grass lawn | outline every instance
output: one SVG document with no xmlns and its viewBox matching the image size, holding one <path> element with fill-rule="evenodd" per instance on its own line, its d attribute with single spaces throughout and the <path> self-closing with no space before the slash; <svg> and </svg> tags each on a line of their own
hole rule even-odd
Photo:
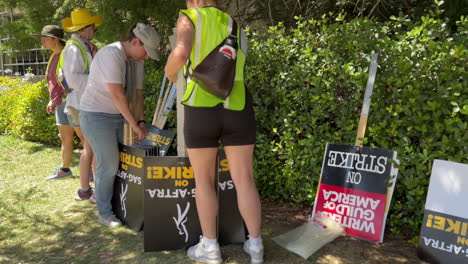
<svg viewBox="0 0 468 264">
<path fill-rule="evenodd" d="M 44 180 L 60 165 L 60 149 L 56 147 L 49 147 L 39 143 L 29 142 L 11 136 L 0 136 L 0 263 L 154 263 L 194 263 L 186 255 L 185 250 L 178 251 L 148 252 L 143 252 L 143 232 L 135 232 L 126 227 L 110 228 L 105 227 L 97 222 L 96 206 L 86 201 L 78 202 L 73 199 L 79 184 L 79 177 L 71 177 L 59 180 L 49 181 Z M 249 260 L 239 244 L 222 247 L 224 263 L 248 263 Z M 72 172 L 78 176 L 78 166 L 79 152 L 75 151 L 72 163 Z M 293 263 L 305 263 L 301 258 L 284 251 L 285 255 L 294 258 Z M 280 259 L 271 263 L 285 263 Z"/>
<path fill-rule="evenodd" d="M 175 264 L 194 263 L 187 258 L 184 251 L 143 252 L 143 232 L 135 232 L 126 227 L 107 228 L 97 222 L 96 207 L 87 201 L 79 202 L 74 200 L 75 193 L 79 185 L 79 179 L 75 177 L 52 181 L 45 181 L 46 177 L 52 174 L 55 168 L 60 165 L 60 150 L 56 147 L 49 147 L 38 143 L 28 142 L 14 137 L 0 136 L 0 263 L 81 263 L 85 264 L 96 263 L 152 263 Z M 322 248 L 306 260 L 279 247 L 271 238 L 292 229 L 305 221 L 309 208 L 292 208 L 264 199 L 262 203 L 263 215 L 262 235 L 265 247 L 265 263 L 282 264 L 314 263 L 323 264 L 341 264 L 356 263 L 363 264 L 386 263 L 423 263 L 417 259 L 414 246 L 401 239 L 387 238 L 383 244 L 376 245 L 346 236 L 341 237 Z M 250 262 L 240 245 L 222 246 L 224 263 L 238 264 Z M 74 153 L 72 167 L 73 173 L 78 174 L 79 151 Z"/>
<path fill-rule="evenodd" d="M 157 252 L 143 253 L 143 232 L 137 233 L 125 227 L 111 229 L 103 226 L 97 222 L 96 207 L 87 201 L 78 202 L 73 199 L 79 184 L 78 176 L 52 181 L 44 181 L 60 164 L 60 149 L 56 147 L 48 147 L 38 143 L 28 142 L 9 136 L 0 136 L 0 263 L 159 263 L 192 263 L 186 256 L 185 251 Z M 233 263 L 242 263 L 247 260 L 239 245 L 226 247 L 223 251 L 229 251 L 228 255 L 237 259 Z M 73 173 L 78 175 L 78 164 L 79 152 L 75 151 L 72 166 Z"/>
</svg>

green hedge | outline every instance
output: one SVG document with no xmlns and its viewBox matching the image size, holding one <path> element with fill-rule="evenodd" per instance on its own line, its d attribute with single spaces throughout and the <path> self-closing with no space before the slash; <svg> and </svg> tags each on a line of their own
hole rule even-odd
<svg viewBox="0 0 468 264">
<path fill-rule="evenodd" d="M 9 134 L 21 137 L 26 140 L 42 142 L 48 144 L 55 145 L 59 145 L 60 141 L 57 128 L 55 124 L 55 116 L 47 114 L 46 107 L 49 100 L 47 87 L 44 81 L 34 84 L 27 82 L 23 82 L 19 79 L 8 78 L 0 77 L 0 134 Z"/>
<path fill-rule="evenodd" d="M 378 22 L 363 18 L 344 23 L 341 14 L 336 19 L 325 16 L 320 20 L 310 20 L 298 19 L 296 28 L 289 29 L 280 24 L 263 33 L 250 32 L 247 84 L 254 95 L 258 126 L 258 144 L 256 150 L 256 174 L 258 186 L 263 195 L 286 202 L 312 204 L 315 197 L 326 142 L 354 144 L 367 77 L 371 54 L 379 51 L 379 66 L 371 105 L 365 146 L 396 150 L 401 164 L 388 223 L 392 232 L 407 235 L 416 235 L 419 231 L 433 159 L 468 162 L 468 143 L 467 44 L 468 20 L 463 17 L 459 23 L 459 32 L 450 37 L 443 21 L 429 17 L 423 17 L 421 21 L 413 22 L 404 17 L 393 17 L 389 22 Z"/>
</svg>

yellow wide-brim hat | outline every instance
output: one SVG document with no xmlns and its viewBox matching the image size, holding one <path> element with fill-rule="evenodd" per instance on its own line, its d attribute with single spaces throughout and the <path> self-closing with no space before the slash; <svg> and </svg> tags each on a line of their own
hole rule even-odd
<svg viewBox="0 0 468 264">
<path fill-rule="evenodd" d="M 88 26 L 92 24 L 94 24 L 96 27 L 101 25 L 102 23 L 102 17 L 101 15 L 93 16 L 88 9 L 84 8 L 80 8 L 78 9 L 74 9 L 71 13 L 71 17 L 68 17 L 62 20 L 62 27 L 65 31 L 70 32 L 75 32 Z"/>
</svg>

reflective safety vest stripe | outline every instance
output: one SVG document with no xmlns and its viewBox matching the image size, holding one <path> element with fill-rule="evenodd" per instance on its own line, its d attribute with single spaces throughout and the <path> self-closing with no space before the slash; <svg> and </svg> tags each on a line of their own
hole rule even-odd
<svg viewBox="0 0 468 264">
<path fill-rule="evenodd" d="M 214 7 L 205 7 L 203 8 L 194 8 L 185 10 L 181 10 L 181 14 L 187 15 L 194 25 L 195 31 L 195 36 L 191 51 L 189 69 L 184 69 L 189 73 L 215 48 L 227 37 L 232 25 L 232 20 L 229 15 Z M 239 111 L 244 109 L 245 103 L 244 69 L 245 63 L 245 54 L 243 50 L 239 48 L 237 52 L 236 65 L 236 70 L 234 84 L 231 94 L 224 100 L 217 97 L 206 91 L 196 83 L 190 79 L 190 74 L 188 74 L 187 83 L 187 88 L 182 99 L 182 103 L 186 105 L 200 107 L 213 107 L 219 104 L 223 104 L 225 109 L 235 110 Z M 237 33 L 238 39 L 238 45 L 240 48 L 240 30 L 239 28 Z"/>
<path fill-rule="evenodd" d="M 72 38 L 67 41 L 64 49 L 68 46 L 72 44 L 76 45 L 79 49 L 84 59 L 84 70 L 85 72 L 88 71 L 88 66 L 89 68 L 88 61 L 88 57 L 86 52 L 84 48 L 80 42 L 77 40 Z M 63 56 L 64 58 L 63 51 L 62 52 L 60 56 L 56 71 L 57 76 L 58 76 L 63 66 Z"/>
</svg>

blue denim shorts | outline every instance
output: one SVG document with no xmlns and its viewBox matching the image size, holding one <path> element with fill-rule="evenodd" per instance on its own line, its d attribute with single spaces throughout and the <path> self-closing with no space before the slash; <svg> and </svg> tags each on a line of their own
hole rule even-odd
<svg viewBox="0 0 468 264">
<path fill-rule="evenodd" d="M 68 107 L 68 111 L 66 114 L 68 119 L 68 123 L 73 127 L 80 127 L 80 111 L 76 109 Z"/>
<path fill-rule="evenodd" d="M 66 102 L 61 102 L 63 103 L 55 108 L 56 125 L 59 126 L 66 125 L 70 125 L 67 115 L 64 113 L 65 103 Z"/>
</svg>

